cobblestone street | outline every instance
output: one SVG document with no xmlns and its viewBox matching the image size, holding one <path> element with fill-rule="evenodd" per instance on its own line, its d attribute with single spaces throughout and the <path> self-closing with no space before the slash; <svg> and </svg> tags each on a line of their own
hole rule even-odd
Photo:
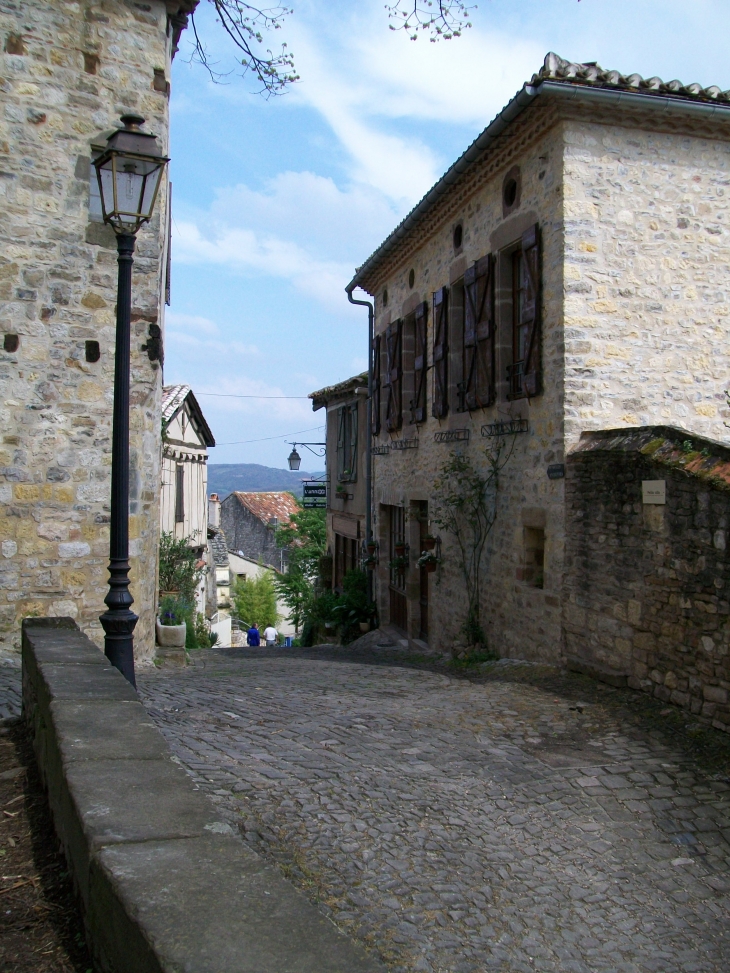
<svg viewBox="0 0 730 973">
<path fill-rule="evenodd" d="M 461 973 L 484 971 L 726 971 L 730 953 L 729 896 L 730 787 L 723 761 L 702 772 L 685 744 L 687 717 L 665 709 L 665 724 L 681 718 L 682 730 L 673 737 L 626 715 L 626 707 L 647 705 L 642 697 L 584 681 L 586 698 L 516 676 L 527 668 L 498 664 L 499 678 L 480 682 L 395 663 L 374 655 L 251 651 L 196 654 L 197 665 L 185 670 L 140 671 L 140 694 L 181 762 L 253 846 L 280 866 L 340 927 L 375 950 L 392 970 Z"/>
</svg>

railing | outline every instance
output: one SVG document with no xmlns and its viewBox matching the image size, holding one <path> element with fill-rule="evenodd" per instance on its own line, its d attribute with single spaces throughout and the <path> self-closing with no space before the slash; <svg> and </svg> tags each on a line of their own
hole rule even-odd
<svg viewBox="0 0 730 973">
<path fill-rule="evenodd" d="M 509 386 L 509 396 L 513 398 L 524 396 L 523 382 L 524 370 L 524 361 L 517 361 L 512 364 L 507 366 L 507 379 Z"/>
</svg>

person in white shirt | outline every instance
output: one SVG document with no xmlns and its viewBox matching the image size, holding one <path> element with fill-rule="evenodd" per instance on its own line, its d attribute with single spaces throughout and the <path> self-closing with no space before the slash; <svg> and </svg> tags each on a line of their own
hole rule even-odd
<svg viewBox="0 0 730 973">
<path fill-rule="evenodd" d="M 265 642 L 267 647 L 271 647 L 277 644 L 278 636 L 277 630 L 271 625 L 266 628 L 264 632 L 264 636 Z"/>
</svg>

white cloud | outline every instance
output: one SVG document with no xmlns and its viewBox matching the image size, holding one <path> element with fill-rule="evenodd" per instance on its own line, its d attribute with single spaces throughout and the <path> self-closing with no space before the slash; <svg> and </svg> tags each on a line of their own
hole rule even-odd
<svg viewBox="0 0 730 973">
<path fill-rule="evenodd" d="M 211 320 L 202 316 L 192 315 L 185 314 L 173 311 L 168 311 L 165 316 L 166 330 L 168 334 L 173 330 L 189 330 L 209 335 L 216 335 L 220 333 L 218 326 Z"/>
<path fill-rule="evenodd" d="M 200 400 L 206 414 L 225 413 L 229 422 L 234 414 L 245 416 L 265 416 L 266 420 L 279 419 L 300 423 L 312 419 L 312 410 L 311 401 L 306 398 L 285 398 L 291 393 L 272 383 L 265 377 L 256 377 L 251 375 L 251 369 L 243 365 L 240 377 L 224 376 L 213 385 L 209 383 L 202 383 L 194 388 L 196 395 L 200 394 Z M 262 398 L 239 398 L 235 396 L 261 396 Z M 204 393 L 215 393 L 210 396 Z"/>
</svg>

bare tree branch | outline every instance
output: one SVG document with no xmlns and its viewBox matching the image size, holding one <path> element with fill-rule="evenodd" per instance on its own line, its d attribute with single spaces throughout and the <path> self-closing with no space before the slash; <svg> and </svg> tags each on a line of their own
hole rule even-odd
<svg viewBox="0 0 730 973">
<path fill-rule="evenodd" d="M 396 22 L 390 24 L 390 30 L 404 30 L 408 32 L 411 40 L 418 40 L 418 31 L 427 32 L 432 43 L 442 39 L 447 40 L 461 36 L 462 31 L 473 26 L 468 18 L 470 11 L 476 9 L 476 5 L 468 5 L 466 0 L 396 0 L 385 5 L 390 19 Z"/>
<path fill-rule="evenodd" d="M 240 0 L 207 0 L 214 6 L 217 21 L 238 49 L 244 76 L 250 72 L 254 75 L 261 86 L 258 92 L 267 96 L 282 94 L 289 85 L 299 80 L 295 70 L 293 56 L 287 49 L 286 43 L 282 44 L 280 52 L 276 54 L 264 47 L 264 34 L 281 29 L 285 17 L 292 13 L 292 9 L 279 5 L 267 8 L 255 6 Z M 193 13 L 191 17 L 194 38 L 192 58 L 202 64 L 208 71 L 213 80 L 220 83 L 227 75 L 217 71 L 208 51 L 198 32 Z"/>
</svg>

